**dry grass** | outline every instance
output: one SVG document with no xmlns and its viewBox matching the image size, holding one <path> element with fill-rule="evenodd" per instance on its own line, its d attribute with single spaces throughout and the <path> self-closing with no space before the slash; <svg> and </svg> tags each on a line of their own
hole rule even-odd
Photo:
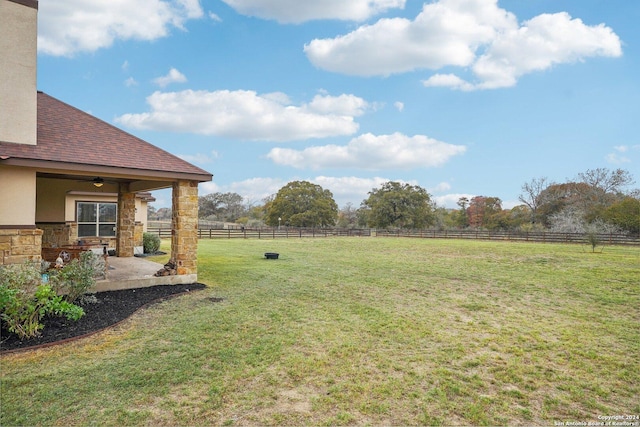
<svg viewBox="0 0 640 427">
<path fill-rule="evenodd" d="M 640 361 L 640 248 L 608 247 L 600 254 L 586 253 L 581 246 L 407 239 L 345 238 L 337 239 L 257 241 L 200 241 L 200 278 L 210 289 L 154 306 L 114 330 L 86 340 L 46 350 L 1 357 L 1 425 L 355 425 L 543 425 L 571 421 L 598 421 L 598 415 L 640 414 Z M 263 252 L 281 252 L 279 261 L 263 260 Z"/>
</svg>

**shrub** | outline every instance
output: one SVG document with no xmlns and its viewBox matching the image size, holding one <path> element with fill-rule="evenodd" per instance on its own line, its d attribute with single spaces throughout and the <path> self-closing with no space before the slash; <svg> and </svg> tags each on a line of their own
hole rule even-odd
<svg viewBox="0 0 640 427">
<path fill-rule="evenodd" d="M 96 267 L 99 263 L 95 262 L 98 257 L 91 251 L 87 251 L 80 254 L 80 259 L 74 259 L 56 273 L 51 276 L 50 280 L 54 289 L 60 294 L 65 294 L 65 299 L 71 303 L 75 301 L 89 290 L 95 283 Z"/>
<path fill-rule="evenodd" d="M 158 251 L 160 247 L 161 241 L 159 236 L 155 234 L 151 233 L 143 233 L 143 241 L 144 253 L 150 253 L 152 254 Z"/>
<path fill-rule="evenodd" d="M 41 284 L 40 264 L 36 262 L 28 262 L 21 265 L 11 265 L 0 268 L 0 319 L 6 324 L 9 331 L 16 334 L 22 339 L 35 337 L 44 326 L 41 321 L 46 315 L 64 316 L 71 320 L 76 320 L 83 316 L 84 312 L 82 308 L 72 304 L 56 293 L 52 287 L 46 284 Z"/>
<path fill-rule="evenodd" d="M 35 293 L 36 289 L 41 283 L 42 278 L 41 273 L 41 263 L 37 261 L 27 261 L 22 264 L 12 264 L 4 266 L 0 268 L 0 286 L 6 287 L 12 289 L 20 289 L 31 295 Z"/>
</svg>

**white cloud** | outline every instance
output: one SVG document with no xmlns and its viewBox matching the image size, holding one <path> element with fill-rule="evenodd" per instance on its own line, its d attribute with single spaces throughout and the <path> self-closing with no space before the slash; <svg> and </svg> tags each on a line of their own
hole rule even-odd
<svg viewBox="0 0 640 427">
<path fill-rule="evenodd" d="M 121 69 L 124 71 L 128 71 L 129 67 L 129 63 L 126 59 L 121 66 Z"/>
<path fill-rule="evenodd" d="M 174 68 L 171 68 L 167 75 L 156 78 L 153 81 L 155 84 L 161 87 L 165 87 L 172 83 L 182 83 L 187 82 L 187 77 L 178 70 Z"/>
<path fill-rule="evenodd" d="M 126 79 L 124 83 L 126 87 L 138 86 L 138 82 L 132 77 L 130 77 Z"/>
<path fill-rule="evenodd" d="M 475 58 L 475 50 L 480 44 L 490 42 L 500 30 L 517 25 L 513 15 L 497 7 L 496 0 L 442 0 L 435 3 L 425 4 L 422 11 L 413 21 L 402 18 L 382 19 L 372 25 L 365 25 L 348 34 L 331 39 L 316 39 L 305 45 L 304 49 L 308 57 L 315 66 L 332 71 L 355 75 L 372 76 L 406 72 L 418 69 L 437 69 L 448 65 L 469 66 Z"/>
<path fill-rule="evenodd" d="M 205 154 L 199 153 L 194 155 L 182 154 L 178 154 L 177 156 L 182 159 L 191 163 L 204 164 L 208 164 L 212 163 L 219 158 L 219 153 L 213 150 L 209 154 Z"/>
<path fill-rule="evenodd" d="M 320 114 L 333 114 L 345 116 L 350 116 L 354 117 L 363 115 L 370 105 L 363 99 L 353 95 L 342 94 L 342 95 L 336 97 L 327 95 L 316 95 L 310 103 L 306 107 L 308 111 Z"/>
<path fill-rule="evenodd" d="M 244 140 L 279 141 L 290 141 L 352 134 L 357 132 L 359 125 L 354 121 L 354 117 L 362 114 L 367 104 L 364 100 L 352 95 L 330 96 L 316 96 L 311 103 L 298 106 L 291 104 L 286 94 L 278 93 L 260 95 L 253 91 L 234 91 L 222 90 L 213 92 L 187 90 L 179 92 L 155 92 L 146 99 L 152 111 L 138 114 L 125 114 L 116 118 L 116 122 L 131 128 L 148 130 L 182 132 L 220 136 Z"/>
<path fill-rule="evenodd" d="M 465 70 L 470 69 L 475 81 L 469 82 L 454 74 L 436 74 L 423 82 L 427 86 L 440 86 L 463 90 L 488 89 L 513 86 L 522 75 L 547 69 L 556 64 L 569 63 L 597 56 L 616 57 L 622 54 L 620 38 L 605 24 L 590 26 L 564 12 L 540 15 L 520 25 L 513 14 L 499 7 L 496 0 L 442 0 L 423 5 L 421 13 L 412 21 L 404 18 L 382 19 L 374 24 L 362 26 L 350 33 L 334 38 L 313 40 L 303 47 L 308 59 L 319 68 L 340 73 L 363 76 L 386 75 L 422 69 L 438 70 L 447 67 L 461 67 Z"/>
<path fill-rule="evenodd" d="M 315 0 L 311 1 L 295 0 L 222 0 L 240 14 L 275 20 L 282 23 L 300 23 L 311 20 L 332 19 L 362 21 L 393 8 L 404 8 L 405 0 Z"/>
<path fill-rule="evenodd" d="M 450 209 L 459 209 L 457 203 L 460 198 L 465 197 L 470 200 L 477 195 L 474 194 L 462 193 L 453 193 L 449 194 L 441 195 L 432 197 L 438 207 L 444 207 Z"/>
<path fill-rule="evenodd" d="M 563 12 L 554 14 L 543 14 L 523 23 L 521 27 L 507 31 L 494 40 L 484 54 L 480 56 L 473 66 L 473 72 L 480 82 L 475 86 L 480 89 L 488 89 L 513 86 L 519 77 L 530 72 L 546 70 L 557 64 L 570 63 L 597 56 L 617 57 L 622 55 L 620 38 L 609 28 L 603 25 L 587 26 L 579 19 L 572 19 L 569 14 Z"/>
<path fill-rule="evenodd" d="M 505 200 L 507 201 L 502 201 L 502 205 L 501 203 L 503 209 L 508 210 L 512 209 L 516 206 L 522 205 L 522 202 L 518 200 Z"/>
<path fill-rule="evenodd" d="M 474 86 L 457 76 L 453 74 L 435 74 L 428 79 L 423 81 L 424 87 L 447 87 L 460 90 L 467 91 L 474 90 Z"/>
<path fill-rule="evenodd" d="M 218 185 L 213 182 L 203 183 L 199 185 L 199 195 L 204 195 L 216 192 L 234 192 L 244 197 L 245 203 L 249 202 L 261 204 L 263 199 L 276 193 L 289 182 L 303 180 L 319 185 L 324 189 L 331 191 L 337 204 L 342 207 L 347 203 L 352 203 L 355 208 L 359 207 L 361 202 L 368 197 L 368 192 L 378 188 L 384 183 L 391 180 L 412 185 L 420 185 L 415 181 L 407 181 L 382 177 L 364 178 L 352 176 L 341 177 L 317 176 L 315 177 L 294 177 L 287 179 L 263 177 L 257 177 L 224 185 Z"/>
<path fill-rule="evenodd" d="M 222 19 L 216 14 L 212 12 L 209 12 L 208 15 L 210 19 L 216 22 L 222 22 Z"/>
<path fill-rule="evenodd" d="M 394 103 L 394 107 L 399 111 L 402 112 L 404 109 L 404 103 L 399 101 L 398 101 Z"/>
<path fill-rule="evenodd" d="M 290 166 L 301 169 L 354 168 L 368 170 L 411 169 L 440 166 L 449 160 L 453 156 L 466 152 L 466 146 L 452 145 L 421 135 L 417 135 L 410 137 L 400 133 L 396 133 L 389 135 L 374 135 L 368 132 L 353 139 L 346 146 L 330 145 L 309 147 L 303 150 L 275 148 L 270 151 L 267 156 L 276 164 Z"/>
<path fill-rule="evenodd" d="M 284 186 L 289 182 L 279 178 L 272 178 L 256 177 L 236 182 L 226 185 L 219 185 L 213 182 L 203 183 L 199 185 L 199 193 L 201 196 L 212 193 L 219 192 L 233 192 L 239 194 L 244 197 L 245 203 L 250 202 L 261 204 L 263 199 L 278 192 L 278 190 Z"/>
<path fill-rule="evenodd" d="M 167 36 L 172 28 L 184 29 L 186 20 L 200 18 L 203 14 L 198 0 L 146 0 L 143 7 L 135 6 L 128 0 L 55 0 L 39 2 L 38 25 L 38 50 L 43 53 L 55 56 L 70 56 L 82 52 L 93 52 L 99 49 L 110 47 L 115 40 L 153 40 Z"/>
<path fill-rule="evenodd" d="M 442 192 L 447 191 L 451 189 L 451 185 L 449 183 L 445 182 L 441 182 L 434 187 L 428 189 L 429 192 Z"/>
<path fill-rule="evenodd" d="M 347 203 L 352 203 L 355 208 L 359 207 L 362 201 L 368 197 L 368 192 L 380 187 L 384 183 L 390 181 L 390 179 L 381 177 L 367 178 L 362 178 L 353 176 L 341 177 L 318 176 L 309 180 L 325 189 L 331 191 L 337 204 L 342 207 Z"/>
<path fill-rule="evenodd" d="M 640 145 L 626 146 L 628 145 L 623 145 L 619 146 L 614 146 L 614 151 L 606 155 L 605 158 L 608 163 L 615 164 L 632 163 L 632 158 L 636 153 L 640 153 Z"/>
</svg>

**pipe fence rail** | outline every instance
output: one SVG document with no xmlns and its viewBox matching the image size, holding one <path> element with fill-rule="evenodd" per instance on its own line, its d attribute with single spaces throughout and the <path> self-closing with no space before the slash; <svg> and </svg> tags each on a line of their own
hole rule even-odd
<svg viewBox="0 0 640 427">
<path fill-rule="evenodd" d="M 395 230 L 320 228 L 294 228 L 290 227 L 274 228 L 246 228 L 239 227 L 233 228 L 205 227 L 201 225 L 198 231 L 198 239 L 264 239 L 297 238 L 346 237 L 354 236 L 367 237 L 394 237 L 417 238 L 465 239 L 516 241 L 550 243 L 587 243 L 587 236 L 583 233 L 527 232 L 505 231 L 467 230 Z M 602 233 L 594 235 L 599 245 L 640 245 L 640 234 Z M 170 227 L 148 227 L 147 232 L 155 234 L 162 238 L 170 238 L 172 233 Z"/>
</svg>

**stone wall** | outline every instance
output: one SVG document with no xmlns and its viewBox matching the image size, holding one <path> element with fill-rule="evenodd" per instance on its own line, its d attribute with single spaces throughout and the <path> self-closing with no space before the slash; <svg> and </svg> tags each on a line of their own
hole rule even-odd
<svg viewBox="0 0 640 427">
<path fill-rule="evenodd" d="M 120 184 L 120 189 L 118 197 L 117 240 L 116 247 L 118 257 L 134 257 L 134 243 L 136 223 L 135 218 L 135 193 L 129 191 L 129 184 Z"/>
<path fill-rule="evenodd" d="M 43 230 L 42 242 L 42 246 L 46 248 L 59 247 L 66 245 L 73 245 L 78 239 L 78 227 L 76 222 L 68 222 L 66 223 L 36 223 L 37 227 Z"/>
<path fill-rule="evenodd" d="M 34 260 L 39 261 L 41 257 L 42 239 L 43 231 L 39 229 L 0 229 L 0 265 L 5 265 L 18 263 L 22 263 L 28 260 Z"/>
<path fill-rule="evenodd" d="M 171 255 L 177 265 L 176 269 L 178 275 L 197 274 L 197 252 L 198 238 L 197 234 L 198 220 L 198 183 L 194 181 L 179 181 L 173 184 L 172 201 L 172 228 Z"/>
<path fill-rule="evenodd" d="M 144 225 L 142 222 L 137 221 L 134 225 L 134 238 L 133 240 L 134 248 L 140 248 L 143 247 L 143 243 Z M 135 253 L 138 254 L 137 249 L 136 249 Z M 142 253 L 144 252 L 139 252 Z"/>
</svg>

